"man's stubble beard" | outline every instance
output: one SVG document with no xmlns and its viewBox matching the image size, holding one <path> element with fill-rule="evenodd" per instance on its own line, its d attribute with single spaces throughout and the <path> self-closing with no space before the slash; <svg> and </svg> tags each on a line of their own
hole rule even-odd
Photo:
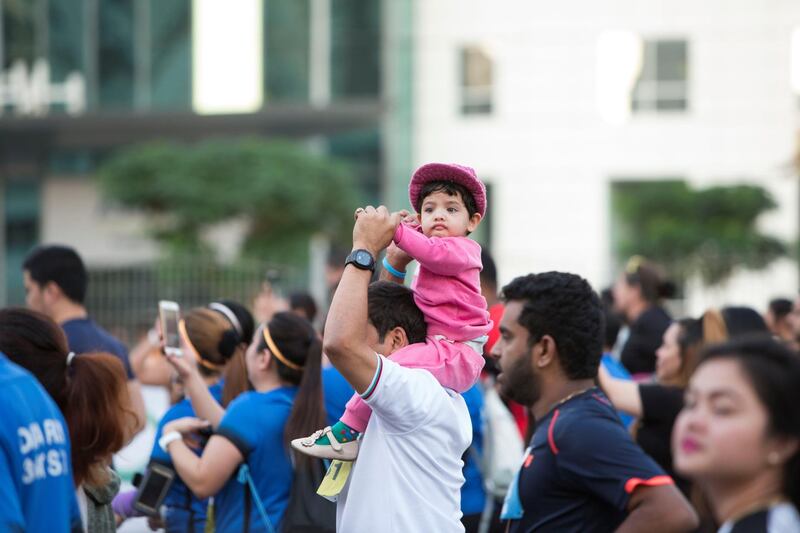
<svg viewBox="0 0 800 533">
<path fill-rule="evenodd" d="M 503 370 L 503 380 L 501 388 L 501 395 L 522 405 L 528 407 L 532 406 L 538 401 L 541 396 L 541 378 L 534 371 L 531 366 L 531 360 L 527 357 L 519 357 L 508 370 Z"/>
</svg>

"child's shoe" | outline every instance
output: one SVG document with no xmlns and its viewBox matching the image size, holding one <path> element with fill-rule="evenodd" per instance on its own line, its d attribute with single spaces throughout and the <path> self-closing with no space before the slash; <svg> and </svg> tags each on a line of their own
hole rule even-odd
<svg viewBox="0 0 800 533">
<path fill-rule="evenodd" d="M 340 421 L 333 426 L 329 426 L 315 432 L 308 437 L 295 439 L 290 442 L 293 448 L 304 454 L 325 459 L 336 459 L 344 461 L 353 461 L 357 458 L 359 445 L 357 440 L 359 433 Z"/>
</svg>

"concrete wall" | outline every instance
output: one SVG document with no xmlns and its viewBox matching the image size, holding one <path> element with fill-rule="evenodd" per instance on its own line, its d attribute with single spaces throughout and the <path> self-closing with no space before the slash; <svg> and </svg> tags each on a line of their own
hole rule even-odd
<svg viewBox="0 0 800 533">
<path fill-rule="evenodd" d="M 579 272 L 598 287 L 613 281 L 609 197 L 611 179 L 655 179 L 680 176 L 697 185 L 741 182 L 744 177 L 771 190 L 781 208 L 760 222 L 773 233 L 788 239 L 796 238 L 798 225 L 797 178 L 785 170 L 794 150 L 798 103 L 790 85 L 791 32 L 800 25 L 800 2 L 789 0 L 719 0 L 696 2 L 689 0 L 571 0 L 555 4 L 520 0 L 435 0 L 415 3 L 414 161 L 418 164 L 430 161 L 455 161 L 473 166 L 493 186 L 493 246 L 503 282 L 526 272 L 555 269 Z M 634 114 L 617 125 L 604 119 L 598 104 L 598 80 L 606 73 L 598 71 L 598 42 L 610 31 L 629 31 L 643 39 L 684 38 L 688 41 L 689 110 L 671 114 Z M 710 290 L 694 285 L 687 302 L 690 313 L 722 300 L 763 307 L 774 294 L 791 294 L 797 290 L 797 266 L 785 260 L 764 273 L 738 275 L 726 287 Z M 482 45 L 494 59 L 494 110 L 490 116 L 462 116 L 459 111 L 459 50 L 463 45 Z"/>
<path fill-rule="evenodd" d="M 75 247 L 88 265 L 114 266 L 153 260 L 159 248 L 145 235 L 145 220 L 143 216 L 121 210 L 104 202 L 91 179 L 53 177 L 44 180 L 42 185 L 41 228 L 41 242 L 46 243 L 62 243 Z"/>
</svg>

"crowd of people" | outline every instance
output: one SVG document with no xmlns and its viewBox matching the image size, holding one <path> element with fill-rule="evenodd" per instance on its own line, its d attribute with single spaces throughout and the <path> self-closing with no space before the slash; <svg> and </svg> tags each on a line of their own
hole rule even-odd
<svg viewBox="0 0 800 533">
<path fill-rule="evenodd" d="M 146 515 L 150 528 L 170 532 L 540 532 L 800 532 L 800 298 L 771 300 L 764 316 L 747 307 L 728 306 L 675 320 L 666 304 L 677 292 L 660 266 L 642 257 L 631 257 L 612 288 L 600 293 L 576 273 L 550 272 L 523 275 L 500 287 L 493 258 L 469 237 L 486 214 L 486 190 L 473 168 L 433 162 L 415 171 L 408 190 L 413 213 L 366 206 L 355 210 L 352 249 L 340 261 L 329 309 L 300 292 L 279 303 L 273 294 L 245 303 L 223 299 L 181 312 L 178 352 L 168 351 L 160 320 L 131 351 L 91 319 L 85 304 L 88 274 L 76 249 L 52 244 L 33 249 L 22 266 L 27 308 L 0 309 L 0 400 L 4 414 L 0 429 L 0 528 L 4 531 L 114 531 L 129 518 Z M 145 418 L 140 384 L 165 387 L 172 403 L 157 425 L 149 464 L 138 487 L 122 490 L 112 457 L 142 429 Z M 413 284 L 405 284 L 407 268 L 417 264 Z M 324 330 L 314 326 L 318 313 L 326 316 Z"/>
</svg>

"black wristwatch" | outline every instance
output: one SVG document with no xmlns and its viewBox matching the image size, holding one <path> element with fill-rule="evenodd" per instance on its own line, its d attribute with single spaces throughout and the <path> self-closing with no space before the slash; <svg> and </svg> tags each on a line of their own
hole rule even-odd
<svg viewBox="0 0 800 533">
<path fill-rule="evenodd" d="M 375 268 L 375 259 L 369 251 L 365 249 L 354 249 L 349 255 L 346 260 L 345 265 L 352 264 L 356 267 L 363 270 L 368 270 L 374 272 Z"/>
</svg>

